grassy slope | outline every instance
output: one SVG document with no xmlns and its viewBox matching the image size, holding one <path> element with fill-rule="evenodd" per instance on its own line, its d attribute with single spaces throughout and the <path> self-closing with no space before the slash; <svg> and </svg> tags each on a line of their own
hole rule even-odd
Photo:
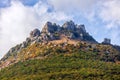
<svg viewBox="0 0 120 80">
<path fill-rule="evenodd" d="M 37 59 L 24 61 L 25 62 L 19 62 L 11 66 L 0 71 L 0 80 L 120 80 L 120 65 L 118 64 L 107 62 L 99 61 L 101 60 L 97 59 L 96 58 L 97 53 L 88 52 L 78 51 L 77 52 L 70 54 L 53 54 L 47 58 L 42 60 Z"/>
<path fill-rule="evenodd" d="M 22 52 L 12 54 L 7 60 L 10 61 L 15 60 L 19 62 L 6 68 L 1 70 L 0 73 L 0 80 L 86 80 L 110 80 L 116 79 L 114 80 L 120 80 L 120 64 L 112 63 L 116 57 L 116 55 L 119 55 L 119 52 L 110 46 L 108 45 L 103 45 L 97 44 L 92 45 L 85 43 L 81 43 L 83 42 L 76 44 L 78 45 L 70 44 L 66 45 L 62 43 L 56 44 L 55 43 L 51 44 L 34 44 L 29 46 L 21 51 Z M 106 55 L 106 51 L 108 51 L 111 53 L 107 54 Z M 107 61 L 112 61 L 110 62 L 105 62 Z"/>
</svg>

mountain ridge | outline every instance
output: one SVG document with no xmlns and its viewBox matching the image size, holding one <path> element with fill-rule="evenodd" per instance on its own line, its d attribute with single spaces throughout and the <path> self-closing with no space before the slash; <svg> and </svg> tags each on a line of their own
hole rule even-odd
<svg viewBox="0 0 120 80">
<path fill-rule="evenodd" d="M 43 42 L 55 40 L 59 40 L 62 36 L 66 37 L 65 36 L 70 39 L 79 40 L 87 41 L 90 42 L 97 43 L 97 41 L 91 36 L 86 32 L 85 27 L 84 25 L 74 25 L 76 24 L 72 21 L 68 21 L 64 23 L 61 27 L 58 25 L 55 24 L 57 23 L 52 23 L 48 21 L 47 23 L 46 21 L 46 23 L 42 29 L 41 33 L 39 29 L 34 29 L 34 30 L 30 32 L 30 36 L 27 38 L 25 39 L 27 40 L 22 43 L 17 45 L 9 50 L 8 53 L 11 53 L 19 51 L 23 48 L 27 47 L 28 44 L 34 44 L 36 42 Z M 85 37 L 87 36 L 90 37 L 91 41 L 88 39 L 88 41 Z M 77 32 L 79 33 L 74 33 L 78 36 L 75 38 L 75 35 L 72 33 Z M 75 31 L 73 30 L 78 30 L 76 31 Z M 77 31 L 79 30 L 81 31 Z M 86 36 L 83 36 L 84 35 Z"/>
<path fill-rule="evenodd" d="M 82 25 L 78 25 L 76 24 L 72 21 L 67 21 L 61 26 L 57 25 L 56 23 L 46 22 L 46 23 L 42 29 L 41 31 L 38 29 L 34 29 L 34 30 L 30 32 L 30 36 L 22 43 L 17 45 L 9 50 L 7 54 L 1 59 L 0 63 L 0 68 L 3 68 L 8 66 L 12 64 L 14 64 L 20 61 L 20 60 L 29 59 L 33 59 L 30 57 L 33 57 L 33 58 L 36 57 L 40 59 L 45 57 L 49 55 L 50 52 L 46 53 L 45 51 L 48 49 L 54 50 L 50 48 L 50 46 L 54 46 L 51 48 L 57 48 L 57 47 L 64 51 L 64 47 L 68 47 L 66 46 L 71 45 L 75 47 L 76 50 L 78 46 L 81 49 L 79 50 L 86 51 L 96 52 L 99 53 L 102 57 L 102 55 L 111 54 L 107 57 L 110 57 L 110 60 L 107 61 L 115 62 L 120 60 L 120 51 L 119 53 L 120 47 L 118 46 L 112 45 L 109 41 L 105 41 L 101 44 L 96 41 L 87 31 L 86 33 L 85 27 L 82 23 Z M 38 50 L 39 49 L 39 46 L 42 46 L 46 48 L 44 49 Z M 38 56 L 41 55 L 44 53 L 45 56 L 44 57 Z M 101 48 L 103 49 L 99 49 L 99 47 Z M 31 48 L 35 48 L 35 50 L 33 49 Z M 67 51 L 70 52 L 70 50 Z M 60 47 L 62 46 L 63 48 Z M 39 51 L 38 53 L 37 50 Z M 34 54 L 35 53 L 36 53 L 38 54 Z M 105 40 L 107 40 L 106 38 Z M 115 56 L 113 57 L 111 56 Z M 29 50 L 30 49 L 32 50 Z M 32 52 L 33 51 L 35 52 Z M 26 57 L 28 58 L 25 58 Z"/>
</svg>

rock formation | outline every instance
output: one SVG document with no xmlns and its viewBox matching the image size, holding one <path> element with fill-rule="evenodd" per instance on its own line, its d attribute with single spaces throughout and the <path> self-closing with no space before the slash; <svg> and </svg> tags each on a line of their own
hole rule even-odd
<svg viewBox="0 0 120 80">
<path fill-rule="evenodd" d="M 73 21 L 68 21 L 64 23 L 62 27 L 67 30 L 73 31 L 76 30 L 76 26 Z"/>
<path fill-rule="evenodd" d="M 111 44 L 111 39 L 105 38 L 104 37 L 104 42 L 103 40 L 102 44 Z"/>
<path fill-rule="evenodd" d="M 40 36 L 40 30 L 38 29 L 34 29 L 34 30 L 30 32 L 30 37 L 33 37 Z"/>
<path fill-rule="evenodd" d="M 43 28 L 41 32 L 44 33 L 53 33 L 59 30 L 60 28 L 60 26 L 58 25 L 56 25 L 56 23 L 47 22 Z"/>
<path fill-rule="evenodd" d="M 78 42 L 82 42 L 80 46 L 85 46 L 87 47 L 82 49 L 86 50 L 84 51 L 90 50 L 96 52 L 97 52 L 104 53 L 103 52 L 102 50 L 101 51 L 98 49 L 95 48 L 99 47 L 101 46 L 98 46 L 98 42 L 90 35 L 89 34 L 86 30 L 84 25 L 83 24 L 81 25 L 76 24 L 72 21 L 68 21 L 66 22 L 61 26 L 60 26 L 55 23 L 47 22 L 43 27 L 41 31 L 38 29 L 34 29 L 34 30 L 30 32 L 30 36 L 23 42 L 22 43 L 17 45 L 9 50 L 7 54 L 1 59 L 0 63 L 5 62 L 6 62 L 7 66 L 12 63 L 14 61 L 18 62 L 17 61 L 17 59 L 20 59 L 15 57 L 18 57 L 20 55 L 21 51 L 27 48 L 29 49 L 30 46 L 34 45 L 34 43 L 36 43 L 45 44 L 53 41 L 54 43 L 54 40 L 59 42 L 59 41 L 63 41 L 66 46 L 68 42 L 73 44 L 74 43 L 75 43 L 76 46 L 78 44 L 74 42 Z M 109 45 L 107 46 L 112 47 L 117 50 L 116 52 L 120 51 L 120 46 L 116 46 L 111 44 L 111 40 L 106 38 L 105 38 L 101 45 L 104 47 L 104 46 Z M 111 53 L 109 52 L 111 49 L 104 51 L 105 52 L 107 53 Z M 120 60 L 120 58 L 117 54 L 117 60 Z M 30 57 L 29 51 L 26 53 L 24 54 L 28 54 Z M 13 60 L 11 60 L 12 62 L 10 62 L 10 61 L 11 55 Z M 86 46 L 86 44 L 87 44 L 90 46 Z M 102 45 L 102 44 L 106 44 L 107 45 Z M 36 54 L 39 53 L 38 51 Z M 103 49 L 101 48 L 100 48 L 100 49 Z M 45 46 L 46 48 L 46 45 Z M 24 58 L 24 55 L 23 56 Z"/>
<path fill-rule="evenodd" d="M 60 26 L 55 23 L 47 22 L 43 27 L 41 33 L 39 29 L 34 29 L 34 30 L 30 32 L 30 37 L 27 38 L 26 41 L 25 41 L 22 43 L 10 49 L 6 55 L 1 59 L 4 60 L 8 58 L 8 56 L 12 55 L 16 55 L 14 54 L 19 51 L 24 48 L 25 48 L 30 45 L 37 42 L 41 42 L 42 43 L 48 41 L 56 40 L 61 39 L 61 35 L 62 37 L 63 35 L 69 39 L 78 40 L 85 41 L 93 43 L 97 43 L 97 41 L 91 36 L 86 32 L 85 27 L 84 25 L 78 25 L 76 24 L 72 21 L 68 21 L 66 22 L 61 26 Z"/>
</svg>

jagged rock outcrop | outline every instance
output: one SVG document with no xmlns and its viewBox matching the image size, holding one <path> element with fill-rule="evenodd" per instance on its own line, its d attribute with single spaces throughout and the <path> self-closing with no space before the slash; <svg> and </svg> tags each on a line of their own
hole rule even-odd
<svg viewBox="0 0 120 80">
<path fill-rule="evenodd" d="M 47 22 L 43 28 L 41 32 L 40 38 L 42 42 L 43 41 L 48 40 L 46 41 L 60 39 L 62 34 L 63 35 L 64 35 L 70 39 L 74 39 L 86 41 L 91 42 L 97 43 L 97 41 L 91 36 L 86 32 L 85 27 L 84 25 L 78 25 L 76 24 L 72 21 L 68 21 L 66 22 L 60 27 L 61 26 L 54 24 L 56 23 Z"/>
<path fill-rule="evenodd" d="M 68 22 L 64 23 L 62 27 L 65 29 L 65 34 L 71 39 L 76 39 L 90 42 L 94 42 L 97 43 L 94 38 L 87 33 L 85 29 L 85 26 L 83 25 L 78 25 L 73 22 L 74 21 L 68 21 L 70 22 L 66 21 Z"/>
<path fill-rule="evenodd" d="M 68 21 L 64 23 L 62 27 L 67 30 L 72 31 L 76 30 L 76 26 L 74 22 L 72 21 Z"/>
<path fill-rule="evenodd" d="M 34 29 L 34 30 L 30 32 L 30 37 L 33 37 L 40 36 L 40 30 L 38 29 Z"/>
<path fill-rule="evenodd" d="M 57 31 L 59 31 L 60 27 L 59 25 L 56 25 L 56 23 L 47 22 L 43 28 L 41 32 L 44 33 L 53 33 Z"/>
<path fill-rule="evenodd" d="M 111 44 L 111 40 L 107 38 L 106 37 L 102 43 L 103 44 Z"/>
<path fill-rule="evenodd" d="M 110 46 L 111 42 L 111 40 L 112 39 L 104 38 L 104 42 L 103 40 L 102 44 L 107 44 L 108 45 L 109 44 Z"/>
</svg>

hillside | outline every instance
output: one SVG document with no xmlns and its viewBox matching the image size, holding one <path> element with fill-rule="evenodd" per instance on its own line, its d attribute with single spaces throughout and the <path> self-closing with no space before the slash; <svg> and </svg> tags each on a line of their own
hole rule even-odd
<svg viewBox="0 0 120 80">
<path fill-rule="evenodd" d="M 88 53 L 80 51 L 72 54 L 55 54 L 50 56 L 49 58 L 40 60 L 39 59 L 27 60 L 23 62 L 21 61 L 9 67 L 2 70 L 1 69 L 0 76 L 1 74 L 0 79 L 3 80 L 119 80 L 120 78 L 120 65 L 118 64 L 111 63 L 107 62 L 100 61 L 100 60 L 95 58 L 95 57 L 97 54 L 96 53 L 92 53 L 88 52 Z"/>
<path fill-rule="evenodd" d="M 9 50 L 7 54 L 1 59 L 0 64 L 0 70 L 1 68 L 0 75 L 0 79 L 3 80 L 64 80 L 62 79 L 69 80 L 74 80 L 72 79 L 78 80 L 78 79 L 82 80 L 86 79 L 87 80 L 114 80 L 119 80 L 120 78 L 120 47 L 115 45 L 110 44 L 110 40 L 106 39 L 103 43 L 98 43 L 87 31 L 86 33 L 85 26 L 83 25 L 78 25 L 76 24 L 72 21 L 67 21 L 61 26 L 58 25 L 54 23 L 48 22 L 45 25 L 42 30 L 36 29 L 30 32 L 30 36 L 22 43 L 17 45 Z"/>
<path fill-rule="evenodd" d="M 51 41 L 53 43 L 57 41 L 57 42 L 61 41 L 59 42 L 67 43 L 69 40 L 69 44 L 71 42 L 75 42 L 75 43 L 79 41 L 85 41 L 91 43 L 97 43 L 97 42 L 91 35 L 90 36 L 88 32 L 86 32 L 85 27 L 84 25 L 78 25 L 76 24 L 72 21 L 68 21 L 66 22 L 61 26 L 57 25 L 56 23 L 46 22 L 46 23 L 43 27 L 41 31 L 38 29 L 34 29 L 34 30 L 30 32 L 30 36 L 27 38 L 25 39 L 27 40 L 22 43 L 17 45 L 9 50 L 7 54 L 1 59 L 0 63 L 1 63 L 0 67 L 3 68 L 1 67 L 5 67 L 13 63 L 14 63 L 18 62 L 21 56 L 24 56 L 23 58 L 27 57 L 23 55 L 23 52 L 21 52 L 25 50 L 23 49 L 29 48 L 30 45 L 30 47 L 36 43 L 42 44 L 43 45 L 48 43 L 51 44 Z M 30 54 L 29 54 L 30 52 L 28 51 L 24 54 L 31 55 L 35 55 L 34 53 Z M 20 52 L 20 57 L 19 55 Z M 73 41 L 74 40 L 76 41 Z"/>
</svg>

